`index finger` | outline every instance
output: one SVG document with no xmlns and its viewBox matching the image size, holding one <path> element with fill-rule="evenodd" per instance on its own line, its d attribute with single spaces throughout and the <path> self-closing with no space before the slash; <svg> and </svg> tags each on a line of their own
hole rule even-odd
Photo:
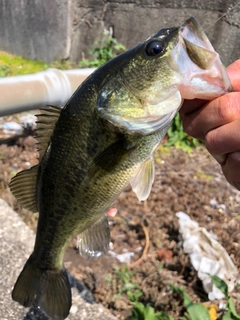
<svg viewBox="0 0 240 320">
<path fill-rule="evenodd" d="M 226 70 L 228 74 L 231 81 L 233 87 L 235 91 L 240 91 L 240 59 L 238 59 L 226 68 Z"/>
<path fill-rule="evenodd" d="M 179 111 L 180 116 L 183 122 L 183 120 L 185 115 L 186 115 L 193 112 L 201 107 L 209 101 L 205 100 L 195 99 L 193 100 L 184 100 L 184 102 Z"/>
<path fill-rule="evenodd" d="M 226 68 L 226 70 L 231 81 L 234 90 L 236 91 L 240 91 L 240 59 L 238 59 Z M 185 100 L 179 112 L 182 119 L 183 120 L 185 115 L 193 112 L 203 106 L 207 101 L 205 100 L 193 99 L 195 100 Z"/>
</svg>

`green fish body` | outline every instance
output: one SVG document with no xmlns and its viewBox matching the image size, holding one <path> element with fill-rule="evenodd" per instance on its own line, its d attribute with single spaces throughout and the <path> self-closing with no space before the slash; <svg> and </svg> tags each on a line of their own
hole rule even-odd
<svg viewBox="0 0 240 320">
<path fill-rule="evenodd" d="M 61 320 L 67 317 L 71 304 L 71 292 L 67 274 L 63 264 L 63 255 L 71 239 L 78 234 L 79 238 L 79 252 L 86 257 L 98 257 L 108 249 L 110 238 L 109 228 L 105 212 L 126 186 L 130 183 L 140 200 L 145 200 L 149 195 L 154 178 L 154 167 L 153 152 L 165 135 L 171 121 L 185 99 L 201 98 L 212 99 L 225 93 L 232 87 L 217 54 L 195 20 L 191 18 L 180 27 L 161 30 L 134 48 L 115 58 L 94 72 L 77 90 L 62 110 L 50 106 L 42 109 L 38 119 L 37 137 L 39 145 L 39 164 L 31 169 L 18 173 L 11 181 L 10 188 L 20 203 L 30 210 L 39 212 L 39 218 L 35 246 L 33 252 L 19 276 L 12 293 L 13 299 L 26 307 L 32 305 L 39 306 L 52 320 Z"/>
</svg>

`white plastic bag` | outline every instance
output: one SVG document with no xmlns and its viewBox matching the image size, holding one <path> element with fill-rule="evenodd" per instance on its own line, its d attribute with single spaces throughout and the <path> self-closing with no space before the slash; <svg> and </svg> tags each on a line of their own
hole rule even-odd
<svg viewBox="0 0 240 320">
<path fill-rule="evenodd" d="M 238 271 L 225 249 L 217 241 L 215 236 L 202 227 L 199 227 L 198 223 L 190 219 L 188 215 L 183 212 L 179 212 L 175 214 L 179 219 L 179 231 L 183 240 L 183 248 L 185 253 L 189 254 L 190 260 L 194 268 L 198 273 L 198 277 L 202 280 L 204 289 L 208 294 L 209 300 L 219 299 L 224 298 L 223 293 L 214 285 L 212 280 L 208 274 L 217 276 L 221 279 L 225 281 L 228 286 L 228 291 L 231 292 L 234 288 L 238 275 Z"/>
</svg>

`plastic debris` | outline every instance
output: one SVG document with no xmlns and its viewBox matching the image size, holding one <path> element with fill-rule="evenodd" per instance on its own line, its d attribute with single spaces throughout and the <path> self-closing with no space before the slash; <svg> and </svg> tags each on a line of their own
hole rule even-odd
<svg viewBox="0 0 240 320">
<path fill-rule="evenodd" d="M 111 208 L 107 210 L 106 214 L 109 216 L 114 217 L 117 213 L 117 209 L 115 208 Z"/>
<path fill-rule="evenodd" d="M 210 205 L 212 209 L 216 209 L 218 206 L 218 201 L 217 203 L 216 199 L 211 199 L 210 201 Z"/>
<path fill-rule="evenodd" d="M 133 252 L 127 252 L 120 254 L 118 254 L 113 251 L 109 250 L 108 253 L 113 257 L 120 261 L 122 263 L 124 263 L 129 264 L 131 260 L 131 257 L 135 256 Z"/>
<path fill-rule="evenodd" d="M 198 273 L 198 277 L 202 280 L 204 289 L 208 294 L 209 300 L 220 299 L 224 298 L 223 293 L 214 285 L 212 280 L 209 275 L 215 275 L 226 282 L 229 292 L 233 291 L 236 281 L 237 281 L 238 271 L 227 252 L 216 239 L 216 236 L 210 233 L 204 227 L 199 227 L 198 223 L 190 219 L 188 215 L 183 212 L 179 212 L 175 214 L 179 219 L 179 231 L 183 240 L 183 248 L 185 253 L 189 254 L 190 260 L 193 266 Z"/>
<path fill-rule="evenodd" d="M 7 134 L 13 134 L 20 133 L 22 130 L 22 126 L 16 122 L 12 121 L 11 122 L 7 122 L 2 125 L 1 127 L 3 128 L 3 132 Z"/>
<path fill-rule="evenodd" d="M 225 213 L 226 212 L 226 208 L 225 204 L 220 204 L 215 200 L 217 199 L 211 199 L 210 201 L 210 205 L 212 209 L 219 209 L 217 210 L 221 213 Z"/>
<path fill-rule="evenodd" d="M 37 118 L 34 114 L 28 113 L 29 114 L 25 114 L 20 117 L 20 122 L 21 122 L 23 127 L 26 128 L 30 127 L 30 128 L 34 129 L 36 128 L 36 124 Z"/>
</svg>

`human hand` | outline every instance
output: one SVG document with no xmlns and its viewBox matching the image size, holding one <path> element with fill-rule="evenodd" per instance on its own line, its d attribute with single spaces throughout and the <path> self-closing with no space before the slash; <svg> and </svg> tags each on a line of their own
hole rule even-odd
<svg viewBox="0 0 240 320">
<path fill-rule="evenodd" d="M 209 102 L 203 101 L 204 100 L 185 101 L 180 111 L 180 114 L 183 124 L 184 131 L 195 138 L 204 141 L 209 152 L 219 163 L 225 176 L 229 183 L 239 190 L 240 190 L 240 59 L 231 64 L 227 69 L 227 72 L 229 76 L 235 92 L 228 93 Z"/>
</svg>

